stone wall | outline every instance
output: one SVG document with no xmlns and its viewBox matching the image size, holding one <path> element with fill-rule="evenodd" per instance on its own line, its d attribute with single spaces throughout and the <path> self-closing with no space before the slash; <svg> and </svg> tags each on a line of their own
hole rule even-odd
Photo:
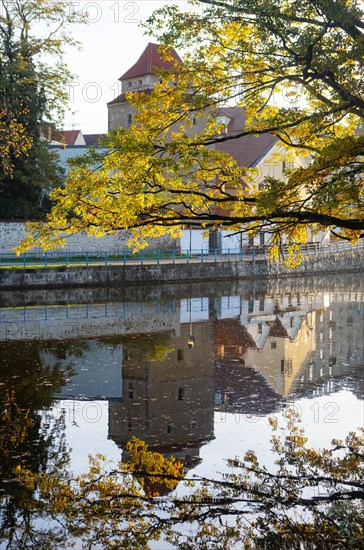
<svg viewBox="0 0 364 550">
<path fill-rule="evenodd" d="M 115 235 L 106 235 L 99 238 L 87 236 L 86 234 L 82 233 L 71 235 L 66 238 L 66 242 L 65 251 L 76 253 L 93 252 L 99 252 L 103 254 L 107 251 L 128 249 L 127 242 L 130 237 L 130 233 L 126 231 L 121 231 Z M 25 224 L 21 222 L 0 222 L 0 253 L 4 254 L 9 253 L 21 242 L 25 235 Z M 179 244 L 179 239 L 171 239 L 168 235 L 157 238 L 149 239 L 149 248 L 156 250 L 160 249 L 169 250 L 173 250 L 178 248 Z"/>
<path fill-rule="evenodd" d="M 47 288 L 113 286 L 158 284 L 180 282 L 249 279 L 265 277 L 290 277 L 315 274 L 363 271 L 364 261 L 364 251 L 355 249 L 351 252 L 341 252 L 324 255 L 320 254 L 313 255 L 304 259 L 300 266 L 290 270 L 281 263 L 268 262 L 266 259 L 223 262 L 205 261 L 201 263 L 166 263 L 158 265 L 119 265 L 60 268 L 21 269 L 17 268 L 0 270 L 0 288 L 20 288 L 24 289 Z"/>
<path fill-rule="evenodd" d="M 301 276 L 314 274 L 347 272 L 364 271 L 364 248 L 359 249 L 354 247 L 350 250 L 331 252 L 318 252 L 304 258 L 300 265 L 295 268 L 291 269 L 278 262 L 270 262 L 266 273 L 271 277 L 294 276 Z"/>
</svg>

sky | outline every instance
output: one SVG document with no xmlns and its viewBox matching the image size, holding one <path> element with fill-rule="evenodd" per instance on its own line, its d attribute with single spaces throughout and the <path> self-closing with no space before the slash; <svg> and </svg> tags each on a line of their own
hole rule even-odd
<svg viewBox="0 0 364 550">
<path fill-rule="evenodd" d="M 140 22 L 145 21 L 153 11 L 167 4 L 167 0 L 141 0 L 131 1 L 105 0 L 93 1 L 80 0 L 70 2 L 72 9 L 80 11 L 87 15 L 89 21 L 89 25 L 74 25 L 72 34 L 82 45 L 82 50 L 78 51 L 74 48 L 68 50 L 64 59 L 75 78 L 69 88 L 69 104 L 65 119 L 65 130 L 81 129 L 84 134 L 102 133 L 107 131 L 107 103 L 119 95 L 121 83 L 117 80 L 127 69 L 137 61 L 148 42 L 156 42 L 155 38 L 145 35 L 145 30 L 140 27 Z M 188 6 L 185 0 L 171 0 L 170 3 Z"/>
</svg>

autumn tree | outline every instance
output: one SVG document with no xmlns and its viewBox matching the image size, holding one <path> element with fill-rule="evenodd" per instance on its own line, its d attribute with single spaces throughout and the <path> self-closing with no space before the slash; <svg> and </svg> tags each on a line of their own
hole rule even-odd
<svg viewBox="0 0 364 550">
<path fill-rule="evenodd" d="M 33 511 L 40 510 L 57 521 L 55 529 L 59 542 L 58 548 L 69 547 L 71 540 L 82 541 L 85 548 L 149 548 L 150 543 L 162 540 L 171 544 L 173 548 L 186 549 L 195 547 L 203 549 L 256 548 L 262 549 L 323 548 L 361 548 L 364 532 L 363 512 L 364 502 L 363 456 L 364 445 L 363 432 L 350 433 L 344 441 L 334 441 L 331 449 L 312 449 L 307 446 L 307 440 L 293 412 L 284 432 L 272 437 L 276 468 L 269 471 L 258 459 L 254 451 L 248 451 L 243 459 L 235 458 L 228 461 L 229 471 L 217 480 L 192 475 L 186 477 L 184 490 L 175 489 L 184 476 L 183 465 L 174 459 L 166 460 L 161 454 L 148 449 L 145 443 L 133 438 L 127 446 L 131 460 L 116 466 L 100 456 L 92 459 L 88 472 L 72 480 L 72 474 L 64 476 L 54 472 L 47 474 L 35 474 L 23 468 L 17 468 L 16 477 L 29 488 L 36 489 L 31 506 Z M 277 423 L 272 419 L 273 428 L 277 429 Z"/>
<path fill-rule="evenodd" d="M 341 0 L 273 0 L 266 2 L 251 0 L 203 0 L 184 11 L 180 6 L 169 5 L 155 12 L 146 25 L 157 37 L 167 59 L 172 46 L 184 52 L 183 63 L 168 71 L 160 71 L 160 82 L 151 94 L 131 93 L 126 97 L 138 109 L 131 128 L 111 130 L 104 144 L 109 150 L 106 155 L 93 154 L 79 163 L 71 173 L 64 189 L 54 191 L 52 196 L 56 203 L 45 226 L 34 226 L 22 249 L 35 245 L 35 238 L 44 248 L 59 247 L 66 232 L 86 230 L 89 234 L 101 235 L 121 229 L 131 229 L 134 235 L 133 245 L 145 246 L 144 237 L 169 233 L 174 237 L 183 225 L 214 230 L 222 227 L 236 231 L 270 231 L 274 251 L 285 235 L 292 243 L 306 241 L 306 228 L 330 230 L 341 237 L 356 240 L 364 235 L 362 178 L 364 137 L 355 132 L 362 122 L 364 113 L 363 86 L 363 15 L 361 2 Z M 284 181 L 267 176 L 258 190 L 254 184 L 257 172 L 249 167 L 242 167 L 220 147 L 225 141 L 267 133 L 274 135 L 283 149 L 281 157 L 289 167 Z M 220 109 L 228 104 L 245 108 L 245 126 L 232 135 L 226 135 L 218 116 Z M 194 119 L 204 121 L 199 132 L 194 130 Z M 308 161 L 295 167 L 294 160 L 297 155 Z"/>
<path fill-rule="evenodd" d="M 56 157 L 49 150 L 46 142 L 41 140 L 41 130 L 43 123 L 60 119 L 67 100 L 67 85 L 72 77 L 62 59 L 62 55 L 67 45 L 77 44 L 70 36 L 68 25 L 81 19 L 75 10 L 71 10 L 68 2 L 60 0 L 11 1 L 1 0 L 0 5 L 0 202 L 0 218 L 42 218 L 49 207 L 46 190 L 61 185 L 63 175 L 56 161 Z"/>
</svg>

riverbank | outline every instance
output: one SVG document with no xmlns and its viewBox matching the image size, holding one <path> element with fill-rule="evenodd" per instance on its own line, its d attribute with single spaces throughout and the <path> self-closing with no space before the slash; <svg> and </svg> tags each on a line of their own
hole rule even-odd
<svg viewBox="0 0 364 550">
<path fill-rule="evenodd" d="M 223 260 L 217 261 L 212 257 L 206 257 L 201 261 L 166 261 L 159 263 L 129 264 L 125 265 L 119 264 L 79 266 L 75 267 L 56 266 L 45 268 L 13 268 L 0 270 L 0 289 L 46 289 L 90 287 L 104 287 L 165 284 L 193 282 L 236 280 L 267 278 L 304 276 L 315 274 L 321 274 L 353 272 L 361 272 L 364 268 L 364 248 L 354 248 L 350 250 L 321 252 L 304 256 L 300 265 L 294 268 L 288 268 L 284 263 L 269 261 L 267 257 Z"/>
</svg>

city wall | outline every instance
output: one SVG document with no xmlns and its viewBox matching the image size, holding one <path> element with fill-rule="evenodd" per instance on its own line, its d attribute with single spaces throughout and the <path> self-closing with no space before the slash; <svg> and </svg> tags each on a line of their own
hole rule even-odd
<svg viewBox="0 0 364 550">
<path fill-rule="evenodd" d="M 128 248 L 128 241 L 132 234 L 127 231 L 119 231 L 119 232 L 101 237 L 95 237 L 82 233 L 73 234 L 66 237 L 66 244 L 64 248 L 65 252 L 78 253 L 82 253 L 86 252 L 93 253 L 103 253 L 106 251 L 123 250 Z M 3 254 L 12 253 L 13 249 L 24 239 L 26 235 L 24 222 L 0 222 L 0 252 Z M 158 249 L 172 250 L 177 248 L 179 244 L 178 240 L 172 239 L 167 235 L 155 238 L 148 239 L 150 249 L 160 250 Z"/>
</svg>

